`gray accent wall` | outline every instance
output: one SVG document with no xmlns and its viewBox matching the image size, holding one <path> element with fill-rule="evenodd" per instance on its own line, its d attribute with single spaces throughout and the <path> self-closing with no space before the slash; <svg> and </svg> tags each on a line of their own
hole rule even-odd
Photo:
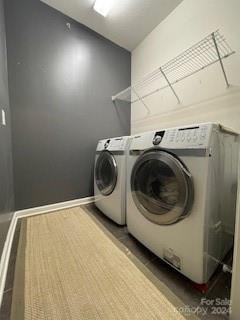
<svg viewBox="0 0 240 320">
<path fill-rule="evenodd" d="M 3 2 L 4 1 L 0 0 L 0 258 L 5 241 L 11 219 L 14 206 L 13 184 L 12 167 L 11 137 L 10 111 L 9 108 L 8 82 L 7 73 L 7 57 L 6 52 L 5 29 L 3 10 Z M 6 124 L 5 127 L 2 123 L 2 113 L 1 115 L 2 108 L 5 112 L 6 118 Z"/>
<path fill-rule="evenodd" d="M 130 106 L 125 104 L 115 106 L 111 100 L 111 96 L 130 85 L 130 53 L 82 25 L 43 3 L 38 0 L 5 0 L 8 59 L 10 103 L 12 113 L 14 178 L 16 210 L 44 205 L 93 195 L 93 168 L 96 144 L 99 139 L 130 134 Z"/>
</svg>

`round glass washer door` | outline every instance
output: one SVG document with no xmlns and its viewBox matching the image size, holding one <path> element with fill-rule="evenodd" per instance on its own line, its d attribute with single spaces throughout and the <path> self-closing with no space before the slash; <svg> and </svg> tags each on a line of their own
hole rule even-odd
<svg viewBox="0 0 240 320">
<path fill-rule="evenodd" d="M 133 199 L 139 211 L 150 221 L 160 225 L 167 225 L 175 223 L 184 218 L 188 215 L 192 206 L 194 190 L 191 175 L 179 159 L 166 151 L 158 150 L 152 150 L 141 155 L 136 162 L 133 168 L 131 178 L 131 188 Z"/>
<path fill-rule="evenodd" d="M 101 193 L 102 194 L 106 196 L 111 194 L 113 191 L 116 185 L 117 179 L 117 166 L 116 161 L 114 157 L 109 151 L 105 150 L 99 154 L 96 164 L 95 169 L 95 180 L 98 188 Z"/>
</svg>

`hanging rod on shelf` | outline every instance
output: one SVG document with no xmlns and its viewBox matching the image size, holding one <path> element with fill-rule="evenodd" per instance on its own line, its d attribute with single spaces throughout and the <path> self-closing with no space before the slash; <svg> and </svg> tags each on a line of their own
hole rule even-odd
<svg viewBox="0 0 240 320">
<path fill-rule="evenodd" d="M 221 68 L 226 86 L 229 87 L 229 83 L 223 63 L 223 59 L 224 59 L 235 53 L 231 48 L 222 34 L 218 30 L 213 32 L 203 39 L 171 60 L 144 77 L 133 85 L 122 91 L 112 97 L 112 101 L 120 100 L 133 103 L 139 101 L 141 101 L 149 111 L 144 102 L 144 99 L 157 92 L 166 88 L 170 88 L 179 104 L 180 100 L 174 87 L 175 84 L 200 71 L 218 62 Z M 157 88 L 146 90 L 148 86 L 154 86 L 154 83 Z M 161 81 L 161 84 L 157 83 Z"/>
</svg>

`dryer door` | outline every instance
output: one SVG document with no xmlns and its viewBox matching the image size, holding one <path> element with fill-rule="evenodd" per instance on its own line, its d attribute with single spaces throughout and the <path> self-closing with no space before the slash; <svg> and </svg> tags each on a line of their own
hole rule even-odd
<svg viewBox="0 0 240 320">
<path fill-rule="evenodd" d="M 153 222 L 160 225 L 167 225 L 175 223 L 184 218 L 188 215 L 192 205 L 193 199 L 193 185 L 191 175 L 179 159 L 166 151 L 158 150 L 152 150 L 141 155 L 136 162 L 133 168 L 131 178 L 131 185 L 132 195 L 135 203 L 140 212 L 148 219 Z"/>
<path fill-rule="evenodd" d="M 117 179 L 117 166 L 116 161 L 113 155 L 108 151 L 105 150 L 100 153 L 95 166 L 95 180 L 98 188 L 102 194 L 106 196 L 111 194 L 113 191 L 116 185 Z"/>
</svg>

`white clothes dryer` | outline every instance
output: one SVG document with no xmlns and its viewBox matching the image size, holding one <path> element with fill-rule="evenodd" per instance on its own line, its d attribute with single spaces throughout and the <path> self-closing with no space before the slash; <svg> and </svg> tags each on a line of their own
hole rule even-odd
<svg viewBox="0 0 240 320">
<path fill-rule="evenodd" d="M 128 149 L 129 136 L 123 136 L 123 137 L 119 137 L 101 140 L 98 142 L 95 159 L 94 180 L 94 185 L 95 205 L 106 215 L 118 224 L 123 226 L 126 222 L 126 157 Z"/>
</svg>

